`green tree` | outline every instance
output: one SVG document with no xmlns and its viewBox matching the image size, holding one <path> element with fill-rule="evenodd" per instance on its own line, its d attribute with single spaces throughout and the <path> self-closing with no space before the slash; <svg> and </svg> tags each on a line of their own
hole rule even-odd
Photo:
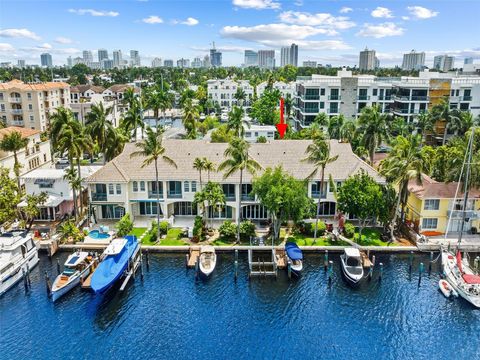
<svg viewBox="0 0 480 360">
<path fill-rule="evenodd" d="M 307 162 L 313 165 L 314 167 L 313 171 L 308 175 L 307 179 L 310 180 L 315 177 L 320 169 L 320 183 L 319 188 L 320 188 L 316 214 L 315 219 L 314 244 L 316 242 L 321 200 L 324 186 L 325 167 L 338 159 L 338 155 L 332 156 L 331 155 L 330 143 L 321 138 L 317 139 L 307 147 L 306 152 L 307 157 L 301 161 Z"/>
<path fill-rule="evenodd" d="M 143 141 L 136 143 L 136 148 L 140 149 L 130 154 L 131 157 L 143 157 L 142 168 L 154 163 L 155 171 L 155 179 L 157 185 L 158 183 L 158 160 L 161 160 L 174 167 L 177 168 L 177 164 L 169 157 L 165 155 L 165 148 L 162 143 L 162 132 L 157 129 L 154 132 L 150 127 L 146 127 L 146 137 Z M 160 194 L 157 190 L 157 224 L 160 224 Z M 157 238 L 160 239 L 160 226 L 157 226 Z"/>
<path fill-rule="evenodd" d="M 238 86 L 236 92 L 233 96 L 236 100 L 237 104 L 241 107 L 242 107 L 246 99 L 246 94 L 242 87 Z M 243 114 L 243 111 L 242 112 Z"/>
<path fill-rule="evenodd" d="M 221 125 L 211 133 L 211 142 L 214 143 L 224 143 L 231 142 L 235 135 L 233 131 L 229 130 L 226 124 L 222 124 L 224 125 Z"/>
<path fill-rule="evenodd" d="M 133 229 L 133 225 L 134 225 L 129 213 L 126 213 L 118 222 L 116 225 L 117 232 L 117 236 L 119 237 L 123 237 L 129 234 Z"/>
<path fill-rule="evenodd" d="M 358 120 L 358 124 L 357 133 L 360 138 L 360 145 L 368 150 L 370 163 L 373 166 L 373 160 L 376 148 L 381 145 L 382 142 L 388 140 L 387 114 L 381 113 L 378 106 L 364 107 Z"/>
<path fill-rule="evenodd" d="M 274 169 L 267 168 L 261 176 L 254 179 L 252 192 L 257 196 L 261 204 L 267 209 L 272 221 L 274 240 L 279 238 L 281 223 L 288 220 L 298 221 L 303 219 L 308 210 L 310 202 L 307 194 L 307 190 L 304 182 L 297 180 L 283 170 L 280 165 Z"/>
<path fill-rule="evenodd" d="M 18 160 L 18 151 L 24 149 L 28 144 L 28 138 L 23 138 L 21 133 L 18 131 L 13 131 L 3 136 L 3 137 L 0 141 L 0 150 L 7 152 L 13 152 L 14 160 L 14 165 L 13 169 L 17 182 L 18 188 L 21 189 L 20 182 L 20 170 L 22 166 Z"/>
<path fill-rule="evenodd" d="M 28 224 L 26 229 L 29 233 L 33 224 L 34 220 L 40 213 L 40 207 L 47 201 L 48 197 L 47 192 L 42 192 L 38 194 L 26 195 L 25 201 L 27 206 L 21 208 L 21 212 L 23 216 L 26 223 Z"/>
<path fill-rule="evenodd" d="M 107 138 L 106 140 L 104 157 L 106 162 L 110 161 L 117 156 L 122 153 L 126 142 L 131 138 L 126 134 L 122 128 L 109 128 L 107 134 Z"/>
<path fill-rule="evenodd" d="M 235 134 L 238 137 L 243 138 L 244 136 L 244 125 L 250 128 L 250 126 L 249 122 L 243 119 L 243 110 L 240 108 L 234 105 L 231 111 L 229 112 L 227 126 L 228 130 L 232 130 Z"/>
<path fill-rule="evenodd" d="M 424 111 L 419 114 L 416 118 L 416 125 L 419 135 L 420 133 L 424 142 L 428 133 L 433 133 L 434 131 L 434 123 L 431 115 L 428 111 Z"/>
<path fill-rule="evenodd" d="M 109 134 L 111 134 L 114 128 L 112 123 L 108 120 L 108 116 L 112 113 L 112 107 L 104 108 L 103 103 L 92 105 L 91 110 L 86 116 L 86 131 L 91 137 L 93 141 L 97 142 L 98 145 L 104 157 L 104 164 L 106 161 L 106 157 L 105 157 L 107 141 Z"/>
<path fill-rule="evenodd" d="M 183 111 L 182 122 L 187 134 L 187 139 L 195 139 L 197 135 L 196 130 L 196 126 L 199 115 L 197 107 L 193 105 L 191 100 L 185 100 L 183 107 Z"/>
<path fill-rule="evenodd" d="M 202 158 L 198 157 L 196 159 L 195 157 L 193 164 L 193 168 L 199 172 L 199 182 L 201 191 L 203 189 L 202 176 L 202 171 L 206 170 L 206 162 L 205 164 L 206 158 Z"/>
<path fill-rule="evenodd" d="M 260 123 L 267 125 L 274 125 L 278 119 L 276 110 L 278 106 L 281 95 L 278 89 L 274 89 L 266 88 L 261 97 L 254 102 L 251 109 L 250 115 Z"/>
<path fill-rule="evenodd" d="M 443 99 L 440 103 L 433 106 L 431 110 L 432 120 L 435 121 L 440 121 L 445 124 L 444 128 L 444 132 L 442 141 L 442 145 L 445 145 L 448 131 L 449 131 L 453 124 L 460 122 L 460 114 L 459 110 L 455 109 L 450 109 L 450 105 L 448 99 Z"/>
<path fill-rule="evenodd" d="M 352 143 L 355 137 L 356 131 L 356 124 L 355 120 L 351 119 L 352 120 L 345 120 L 340 129 L 339 136 L 341 141 L 343 142 L 347 142 Z"/>
<path fill-rule="evenodd" d="M 145 124 L 143 120 L 140 105 L 138 101 L 134 101 L 127 111 L 123 116 L 121 126 L 125 129 L 127 133 L 131 134 L 130 139 L 133 134 L 134 141 L 137 142 L 137 129 L 141 127 L 142 135 L 142 139 L 144 136 L 144 132 Z"/>
<path fill-rule="evenodd" d="M 344 116 L 342 115 L 337 115 L 339 116 L 334 116 L 329 119 L 328 124 L 328 133 L 330 138 L 333 139 L 340 139 L 341 137 L 341 129 L 346 120 Z"/>
<path fill-rule="evenodd" d="M 240 194 L 237 200 L 237 242 L 240 242 L 239 225 L 241 221 L 241 202 L 243 183 L 243 172 L 246 171 L 253 175 L 262 168 L 249 154 L 249 149 L 250 145 L 244 140 L 236 137 L 232 139 L 224 153 L 226 159 L 218 166 L 218 171 L 224 171 L 224 179 L 229 177 L 238 172 L 239 172 L 239 182 Z"/>
<path fill-rule="evenodd" d="M 145 94 L 145 101 L 147 108 L 153 110 L 153 112 L 156 124 L 156 128 L 159 128 L 158 124 L 159 112 L 162 111 L 162 117 L 165 118 L 165 114 L 166 110 L 173 107 L 174 99 L 174 95 L 168 91 L 168 89 L 156 85 L 146 89 Z"/>
<path fill-rule="evenodd" d="M 15 217 L 17 206 L 21 200 L 21 194 L 19 190 L 18 185 L 15 181 L 10 178 L 9 173 L 9 169 L 0 166 L 0 224 L 3 224 L 4 222 L 13 220 Z"/>
<path fill-rule="evenodd" d="M 226 204 L 225 197 L 222 186 L 219 184 L 214 182 L 208 181 L 204 188 L 200 192 L 196 192 L 194 196 L 194 204 L 196 205 L 200 204 L 202 207 L 202 211 L 205 218 L 207 212 L 204 207 L 204 204 L 206 201 L 208 210 L 220 210 Z"/>
<path fill-rule="evenodd" d="M 217 170 L 216 167 L 215 163 L 210 160 L 206 158 L 204 158 L 205 165 L 205 169 L 207 172 L 207 180 L 210 181 L 210 176 L 211 172 L 215 172 Z"/>
</svg>

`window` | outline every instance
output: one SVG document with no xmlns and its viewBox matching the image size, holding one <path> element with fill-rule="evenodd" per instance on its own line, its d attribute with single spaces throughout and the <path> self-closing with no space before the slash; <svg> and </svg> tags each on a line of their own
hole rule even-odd
<svg viewBox="0 0 480 360">
<path fill-rule="evenodd" d="M 424 203 L 424 210 L 437 210 L 439 209 L 439 205 L 440 201 L 439 199 L 426 199 Z"/>
<path fill-rule="evenodd" d="M 374 95 L 372 96 L 377 96 L 378 92 L 378 89 L 373 89 L 372 94 Z"/>
<path fill-rule="evenodd" d="M 33 105 L 32 104 L 28 104 L 28 106 L 29 110 L 33 110 Z"/>
<path fill-rule="evenodd" d="M 191 192 L 196 192 L 197 190 L 197 183 L 196 181 L 192 181 L 191 184 Z"/>
<path fill-rule="evenodd" d="M 5 110 L 5 104 L 0 104 L 0 109 L 3 113 Z"/>
<path fill-rule="evenodd" d="M 114 185 L 112 184 L 108 184 L 109 191 L 109 195 L 114 195 Z"/>
<path fill-rule="evenodd" d="M 27 93 L 27 97 L 29 101 L 30 100 L 32 99 L 32 95 L 29 91 L 29 93 Z"/>
<path fill-rule="evenodd" d="M 325 103 L 324 102 L 320 102 L 319 104 L 319 108 L 322 109 L 326 108 L 325 107 Z"/>
<path fill-rule="evenodd" d="M 145 181 L 140 181 L 140 191 L 144 192 L 145 190 Z"/>
<path fill-rule="evenodd" d="M 120 195 L 121 193 L 121 184 L 116 184 L 116 191 L 117 195 Z"/>
<path fill-rule="evenodd" d="M 34 122 L 34 116 L 32 115 L 30 115 L 30 121 L 33 122 Z"/>
<path fill-rule="evenodd" d="M 174 205 L 174 215 L 186 216 L 197 215 L 197 209 L 195 205 L 192 205 L 192 202 L 175 202 Z"/>
<path fill-rule="evenodd" d="M 189 181 L 185 181 L 184 184 L 184 190 L 185 192 L 189 192 L 190 191 L 189 186 L 190 182 L 189 184 Z"/>
<path fill-rule="evenodd" d="M 259 133 L 257 132 L 255 132 L 255 137 L 258 137 L 259 135 Z"/>
<path fill-rule="evenodd" d="M 250 136 L 251 138 L 251 132 L 247 131 L 245 134 L 245 137 L 249 138 Z"/>
<path fill-rule="evenodd" d="M 222 188 L 225 195 L 226 200 L 229 201 L 234 201 L 236 197 L 235 192 L 235 185 L 233 184 L 222 184 Z"/>
<path fill-rule="evenodd" d="M 4 94 L 2 93 L 0 93 L 0 100 L 2 100 L 3 102 L 4 98 Z"/>
<path fill-rule="evenodd" d="M 323 96 L 325 95 L 325 88 L 321 88 L 320 91 L 320 95 Z"/>
<path fill-rule="evenodd" d="M 44 160 L 44 162 L 47 162 L 47 155 L 45 154 L 43 154 Z"/>
<path fill-rule="evenodd" d="M 138 185 L 137 181 L 133 181 L 132 188 L 133 186 L 133 192 L 138 192 Z"/>
<path fill-rule="evenodd" d="M 160 211 L 160 214 L 162 214 L 161 206 L 157 206 L 157 203 L 155 202 L 139 202 L 139 205 L 140 215 L 156 215 L 158 210 Z"/>
<path fill-rule="evenodd" d="M 436 229 L 437 227 L 438 219 L 436 218 L 424 218 L 422 221 L 422 229 Z"/>
</svg>

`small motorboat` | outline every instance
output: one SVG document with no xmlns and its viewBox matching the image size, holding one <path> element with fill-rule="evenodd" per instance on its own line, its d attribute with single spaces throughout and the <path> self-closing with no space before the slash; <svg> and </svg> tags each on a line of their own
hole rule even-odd
<svg viewBox="0 0 480 360">
<path fill-rule="evenodd" d="M 303 254 L 301 250 L 296 243 L 292 242 L 287 242 L 285 246 L 285 250 L 289 261 L 291 270 L 296 274 L 299 275 L 301 272 L 303 268 Z"/>
<path fill-rule="evenodd" d="M 344 249 L 344 253 L 340 256 L 342 268 L 342 273 L 349 284 L 354 286 L 358 284 L 363 277 L 364 273 L 362 263 L 362 258 L 358 248 L 348 247 Z"/>
<path fill-rule="evenodd" d="M 114 239 L 106 249 L 103 255 L 104 257 L 102 261 L 91 277 L 91 287 L 94 292 L 98 294 L 104 293 L 113 286 L 118 279 L 124 274 L 128 267 L 129 263 L 135 256 L 139 250 L 140 246 L 135 235 L 129 235 L 122 239 Z"/>
<path fill-rule="evenodd" d="M 97 260 L 95 257 L 87 252 L 82 252 L 78 251 L 68 256 L 68 257 L 65 263 L 63 272 L 57 276 L 52 285 L 51 293 L 52 299 L 54 302 L 76 286 L 92 272 L 94 271 L 95 264 Z"/>
<path fill-rule="evenodd" d="M 440 279 L 439 282 L 439 288 L 443 295 L 447 298 L 454 297 L 458 297 L 458 293 L 453 288 L 445 279 Z"/>
<path fill-rule="evenodd" d="M 199 268 L 201 273 L 207 277 L 212 273 L 215 268 L 216 264 L 216 255 L 214 247 L 210 245 L 203 245 L 200 249 L 199 264 Z"/>
</svg>

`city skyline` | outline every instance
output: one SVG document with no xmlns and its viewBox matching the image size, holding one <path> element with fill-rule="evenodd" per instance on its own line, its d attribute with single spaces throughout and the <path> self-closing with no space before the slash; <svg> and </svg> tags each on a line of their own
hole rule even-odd
<svg viewBox="0 0 480 360">
<path fill-rule="evenodd" d="M 375 50 L 382 66 L 388 67 L 402 64 L 402 55 L 414 49 L 426 53 L 426 65 L 432 67 L 434 56 L 447 54 L 455 57 L 457 64 L 462 64 L 465 57 L 480 58 L 480 48 L 465 37 L 457 37 L 451 28 L 461 28 L 463 32 L 475 31 L 474 15 L 480 8 L 476 2 L 463 1 L 471 11 L 458 16 L 450 11 L 451 6 L 445 2 L 420 1 L 399 3 L 366 1 L 361 6 L 353 1 L 292 2 L 269 0 L 228 0 L 215 2 L 215 7 L 211 7 L 208 2 L 183 1 L 181 7 L 170 1 L 134 0 L 117 3 L 104 1 L 88 2 L 71 1 L 67 3 L 49 2 L 38 3 L 29 1 L 15 2 L 14 8 L 8 0 L 1 3 L 3 18 L 0 33 L 0 61 L 15 64 L 20 59 L 29 64 L 40 64 L 40 53 L 51 53 L 54 65 L 66 64 L 68 56 L 81 57 L 84 50 L 91 51 L 96 59 L 97 49 L 107 49 L 111 59 L 113 50 L 121 50 L 125 57 L 132 49 L 139 50 L 142 65 L 150 65 L 153 58 L 170 59 L 192 59 L 208 55 L 213 42 L 222 54 L 222 66 L 238 66 L 244 62 L 244 50 L 275 50 L 276 63 L 280 65 L 280 48 L 294 43 L 299 45 L 299 65 L 304 61 L 316 61 L 320 64 L 358 66 L 358 53 L 367 46 Z M 55 23 L 35 15 L 40 6 L 56 19 Z"/>
</svg>

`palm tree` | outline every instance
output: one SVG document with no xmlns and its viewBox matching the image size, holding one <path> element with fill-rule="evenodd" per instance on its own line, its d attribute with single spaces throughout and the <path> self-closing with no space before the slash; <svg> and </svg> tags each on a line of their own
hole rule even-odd
<svg viewBox="0 0 480 360">
<path fill-rule="evenodd" d="M 166 110 L 172 108 L 174 100 L 174 96 L 166 89 L 160 88 L 157 86 L 151 88 L 146 91 L 145 100 L 148 109 L 153 109 L 156 126 L 158 129 L 158 123 L 159 111 L 162 111 L 162 116 L 164 119 Z"/>
<path fill-rule="evenodd" d="M 223 154 L 227 159 L 222 162 L 218 167 L 218 171 L 223 171 L 225 170 L 223 178 L 226 179 L 238 171 L 240 175 L 239 184 L 240 189 L 237 204 L 237 242 L 240 242 L 240 233 L 241 211 L 241 202 L 243 182 L 243 171 L 246 171 L 253 175 L 262 168 L 259 163 L 250 157 L 248 151 L 250 146 L 248 142 L 240 138 L 234 137 Z"/>
<path fill-rule="evenodd" d="M 314 165 L 314 169 L 311 173 L 306 179 L 312 179 L 317 173 L 319 169 L 320 171 L 319 197 L 318 199 L 316 217 L 315 221 L 314 240 L 314 244 L 316 241 L 318 224 L 322 194 L 323 188 L 325 168 L 328 164 L 333 162 L 338 159 L 338 155 L 330 157 L 330 144 L 324 139 L 319 138 L 309 145 L 306 150 L 307 157 L 301 161 L 307 162 Z"/>
<path fill-rule="evenodd" d="M 448 130 L 450 130 L 451 123 L 458 122 L 460 117 L 460 112 L 456 109 L 450 109 L 449 101 L 446 97 L 438 104 L 433 106 L 431 112 L 433 122 L 434 121 L 441 121 L 445 122 L 444 132 L 442 141 L 442 145 L 445 145 L 447 136 Z"/>
<path fill-rule="evenodd" d="M 187 133 L 187 138 L 191 139 L 195 139 L 197 134 L 196 131 L 196 123 L 199 116 L 197 107 L 193 105 L 191 100 L 186 100 L 183 106 L 183 112 L 182 123 Z"/>
<path fill-rule="evenodd" d="M 288 93 L 284 99 L 285 113 L 287 122 L 290 119 L 291 111 L 293 104 L 293 100 L 291 94 Z"/>
<path fill-rule="evenodd" d="M 317 114 L 314 119 L 314 123 L 316 123 L 321 126 L 327 126 L 329 121 L 327 114 L 323 112 L 321 112 Z"/>
<path fill-rule="evenodd" d="M 133 132 L 134 141 L 137 142 L 137 130 L 139 126 L 142 130 L 142 140 L 144 136 L 144 124 L 138 102 L 134 102 L 130 108 L 127 111 L 122 120 L 122 125 L 129 133 Z"/>
<path fill-rule="evenodd" d="M 65 172 L 64 179 L 68 181 L 72 189 L 73 195 L 74 211 L 74 215 L 76 218 L 78 202 L 77 197 L 77 191 L 79 191 L 80 197 L 80 204 L 81 208 L 80 212 L 83 213 L 83 199 L 81 189 L 82 191 L 81 181 L 79 177 L 76 169 L 72 167 L 68 168 L 70 169 L 65 170 Z"/>
<path fill-rule="evenodd" d="M 206 218 L 207 211 L 205 209 L 205 202 L 207 202 L 207 208 L 211 210 L 212 206 L 218 209 L 225 205 L 225 195 L 222 188 L 220 184 L 208 181 L 204 189 L 200 192 L 195 193 L 194 199 L 194 203 L 201 205 L 204 218 Z"/>
<path fill-rule="evenodd" d="M 207 178 L 209 182 L 210 180 L 210 173 L 216 171 L 216 168 L 215 163 L 206 158 L 204 158 L 204 163 L 205 167 L 204 168 L 207 172 Z"/>
<path fill-rule="evenodd" d="M 355 120 L 351 119 L 350 120 L 346 120 L 342 125 L 340 129 L 339 136 L 341 141 L 343 142 L 347 142 L 352 143 L 355 137 L 356 129 L 356 124 Z"/>
<path fill-rule="evenodd" d="M 197 157 L 196 159 L 195 157 L 193 164 L 193 168 L 199 171 L 199 178 L 200 190 L 202 190 L 202 171 L 205 170 L 206 170 L 205 163 L 206 158 L 201 158 Z"/>
<path fill-rule="evenodd" d="M 125 130 L 121 128 L 110 128 L 107 133 L 107 140 L 105 146 L 105 154 L 104 152 L 105 161 L 110 161 L 117 156 L 123 151 L 125 143 L 129 141 L 130 137 L 128 133 L 125 133 Z"/>
<path fill-rule="evenodd" d="M 331 117 L 328 122 L 328 133 L 330 138 L 333 139 L 340 139 L 340 134 L 341 128 L 345 122 L 345 118 L 342 114 L 340 115 Z"/>
<path fill-rule="evenodd" d="M 95 141 L 96 141 L 100 148 L 104 157 L 104 164 L 106 161 L 105 153 L 108 135 L 113 129 L 113 125 L 107 118 L 110 113 L 111 113 L 112 109 L 111 107 L 105 108 L 101 102 L 98 104 L 92 105 L 91 110 L 86 116 L 86 126 L 87 132 L 91 137 Z"/>
<path fill-rule="evenodd" d="M 140 150 L 131 153 L 130 157 L 137 157 L 139 156 L 144 158 L 142 165 L 142 168 L 148 166 L 153 162 L 155 167 L 155 180 L 158 185 L 158 161 L 159 159 L 176 168 L 177 168 L 177 164 L 169 157 L 164 154 L 166 150 L 162 143 L 162 132 L 157 129 L 154 131 L 149 127 L 146 128 L 146 137 L 143 141 L 136 143 L 136 147 Z M 157 193 L 157 239 L 160 240 L 160 194 L 158 190 Z"/>
<path fill-rule="evenodd" d="M 422 184 L 422 174 L 428 169 L 421 148 L 421 135 L 409 135 L 408 137 L 398 136 L 395 141 L 393 148 L 388 157 L 380 163 L 381 172 L 388 180 L 397 184 L 399 189 L 399 194 L 393 219 L 391 229 L 391 238 L 394 239 L 394 228 L 398 213 L 401 205 L 402 220 L 408 194 L 408 184 L 411 179 L 416 179 L 417 183 Z"/>
<path fill-rule="evenodd" d="M 416 118 L 416 125 L 418 130 L 422 137 L 423 141 L 425 141 L 427 132 L 431 132 L 430 133 L 434 131 L 434 123 L 433 123 L 431 114 L 427 111 L 424 111 L 419 114 Z"/>
<path fill-rule="evenodd" d="M 232 96 L 237 100 L 237 104 L 241 106 L 239 107 L 242 107 L 244 102 L 246 99 L 246 94 L 242 87 L 238 87 L 235 94 Z"/>
<path fill-rule="evenodd" d="M 72 111 L 63 107 L 56 108 L 56 112 L 51 115 L 49 119 L 50 123 L 50 138 L 52 145 L 52 149 L 55 153 L 57 147 L 58 135 L 65 124 L 74 119 Z"/>
<path fill-rule="evenodd" d="M 228 119 L 227 126 L 228 130 L 234 130 L 236 136 L 243 138 L 244 136 L 244 125 L 250 128 L 250 123 L 247 121 L 243 119 L 243 110 L 240 108 L 234 105 L 232 109 L 229 114 Z"/>
<path fill-rule="evenodd" d="M 370 164 L 373 165 L 373 160 L 376 148 L 384 141 L 389 138 L 388 133 L 387 118 L 388 118 L 386 114 L 381 113 L 378 106 L 364 107 L 358 121 L 357 133 L 360 137 L 360 145 L 366 148 L 369 153 Z"/>
<path fill-rule="evenodd" d="M 20 170 L 22 166 L 18 160 L 17 152 L 25 148 L 28 144 L 28 138 L 23 138 L 21 133 L 18 131 L 13 131 L 3 137 L 0 141 L 0 149 L 6 152 L 13 152 L 14 158 L 14 166 L 13 170 L 16 177 L 18 188 L 20 191 Z"/>
</svg>

